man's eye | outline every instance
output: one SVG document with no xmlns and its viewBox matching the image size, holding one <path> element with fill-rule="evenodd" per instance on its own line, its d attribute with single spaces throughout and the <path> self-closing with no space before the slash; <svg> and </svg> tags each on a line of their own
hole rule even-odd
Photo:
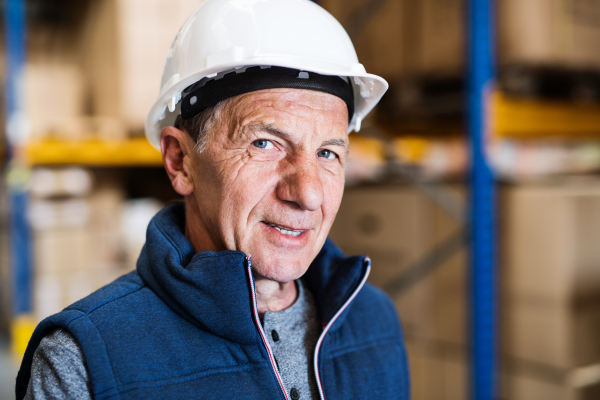
<svg viewBox="0 0 600 400">
<path fill-rule="evenodd" d="M 335 159 L 337 156 L 337 154 L 329 150 L 325 149 L 320 151 L 317 154 L 318 157 L 322 157 L 328 159 Z"/>
<path fill-rule="evenodd" d="M 256 147 L 257 147 L 261 149 L 272 149 L 274 146 L 273 142 L 269 141 L 271 140 L 262 139 L 258 139 L 251 143 Z"/>
</svg>

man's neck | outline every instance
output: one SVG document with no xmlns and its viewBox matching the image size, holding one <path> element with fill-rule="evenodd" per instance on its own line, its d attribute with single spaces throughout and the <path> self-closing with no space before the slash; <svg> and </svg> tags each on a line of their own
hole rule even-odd
<svg viewBox="0 0 600 400">
<path fill-rule="evenodd" d="M 208 234 L 201 217 L 197 205 L 192 199 L 186 198 L 185 203 L 185 235 L 191 243 L 196 253 L 209 250 L 215 251 L 219 250 Z"/>
<path fill-rule="evenodd" d="M 297 298 L 298 292 L 294 281 L 282 283 L 255 276 L 255 284 L 257 305 L 259 316 L 262 318 L 265 312 L 276 312 L 284 310 L 293 305 Z"/>
</svg>

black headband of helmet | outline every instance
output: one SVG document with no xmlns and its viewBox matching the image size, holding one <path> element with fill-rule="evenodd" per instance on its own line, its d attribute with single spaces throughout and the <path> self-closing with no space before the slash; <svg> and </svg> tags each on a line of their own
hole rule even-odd
<svg viewBox="0 0 600 400">
<path fill-rule="evenodd" d="M 352 84 L 338 76 L 321 75 L 316 73 L 281 67 L 265 67 L 255 66 L 228 73 L 219 78 L 204 78 L 184 90 L 181 106 L 181 115 L 183 119 L 188 119 L 226 99 L 242 94 L 265 89 L 286 88 L 316 90 L 334 95 L 342 99 L 347 104 L 349 123 L 354 113 L 354 96 Z"/>
</svg>

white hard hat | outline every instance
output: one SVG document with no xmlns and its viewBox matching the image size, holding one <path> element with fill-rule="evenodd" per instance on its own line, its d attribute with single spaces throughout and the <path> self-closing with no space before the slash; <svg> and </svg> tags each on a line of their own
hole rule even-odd
<svg viewBox="0 0 600 400">
<path fill-rule="evenodd" d="M 167 55 L 162 77 L 160 94 L 148 113 L 145 125 L 146 136 L 153 146 L 160 149 L 160 133 L 163 127 L 172 125 L 179 114 L 183 90 L 205 78 L 218 79 L 228 73 L 244 71 L 248 66 L 282 67 L 324 75 L 347 77 L 352 85 L 354 96 L 354 113 L 350 117 L 348 132 L 359 130 L 362 119 L 372 110 L 388 88 L 388 84 L 383 78 L 368 73 L 358 59 L 350 38 L 336 19 L 318 5 L 308 0 L 205 0 L 190 16 L 179 31 Z"/>
</svg>

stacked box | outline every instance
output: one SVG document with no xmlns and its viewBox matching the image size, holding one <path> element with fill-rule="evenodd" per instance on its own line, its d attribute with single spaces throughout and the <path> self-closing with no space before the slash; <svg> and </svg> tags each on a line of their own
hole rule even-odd
<svg viewBox="0 0 600 400">
<path fill-rule="evenodd" d="M 100 116 L 115 118 L 123 122 L 128 131 L 142 132 L 146 116 L 151 106 L 158 96 L 163 67 L 167 53 L 179 29 L 191 13 L 202 2 L 199 0 L 103 0 L 92 3 L 84 24 L 85 30 L 82 50 L 91 94 L 93 113 Z"/>
<path fill-rule="evenodd" d="M 364 28 L 352 37 L 360 60 L 370 72 L 381 75 L 389 79 L 437 74 L 448 75 L 462 75 L 466 67 L 467 58 L 466 49 L 468 29 L 468 2 L 464 0 L 427 0 L 415 1 L 405 0 L 371 3 L 366 7 L 364 2 L 332 0 L 323 0 L 322 5 L 336 17 L 347 28 L 352 28 L 360 19 Z M 600 0 L 595 0 L 506 0 L 499 1 L 496 14 L 499 61 L 501 65 L 516 64 L 565 67 L 580 69 L 600 69 Z"/>
<path fill-rule="evenodd" d="M 462 74 L 466 61 L 466 35 L 468 31 L 467 22 L 467 3 L 463 0 L 423 0 L 419 2 L 422 8 L 421 32 L 422 62 L 419 72 L 427 74 L 440 73 L 446 75 Z"/>
<path fill-rule="evenodd" d="M 465 352 L 421 341 L 407 341 L 406 345 L 408 353 L 411 378 L 411 399 L 420 400 L 463 400 L 469 398 L 468 381 L 468 364 Z"/>
<path fill-rule="evenodd" d="M 600 68 L 600 49 L 598 45 L 600 38 L 600 0 L 580 0 L 576 1 L 564 0 L 553 1 L 541 0 L 506 0 L 499 2 L 499 51 L 501 61 L 505 64 L 515 63 L 526 64 L 561 66 L 581 68 Z"/>
<path fill-rule="evenodd" d="M 68 24 L 59 26 L 34 25 L 28 32 L 28 45 L 27 60 L 24 70 L 23 99 L 28 122 L 28 139 L 35 141 L 54 139 L 69 141 L 87 140 L 97 138 L 112 140 L 124 139 L 126 133 L 123 124 L 116 118 L 93 115 L 90 105 L 89 82 L 88 70 L 82 61 L 81 48 L 89 46 L 82 37 L 80 24 Z"/>
<path fill-rule="evenodd" d="M 90 175 L 85 170 L 69 168 L 70 169 L 34 169 L 32 181 L 32 197 L 28 216 L 33 233 L 34 289 L 34 312 L 40 320 L 60 310 L 113 280 L 124 272 L 120 259 L 119 208 L 123 200 L 123 191 L 118 188 L 105 187 L 98 182 L 92 190 Z M 88 176 L 88 181 L 80 178 Z"/>
<path fill-rule="evenodd" d="M 503 299 L 507 313 L 504 352 L 509 355 L 558 367 L 572 368 L 600 361 L 600 346 L 597 342 L 600 332 L 600 247 L 596 242 L 600 234 L 600 182 L 594 180 L 586 183 L 540 186 L 511 187 L 504 194 L 504 220 Z"/>
<path fill-rule="evenodd" d="M 508 365 L 519 368 L 509 368 L 502 385 L 507 398 L 584 398 L 595 391 L 600 379 L 592 380 L 581 387 L 574 386 L 566 377 L 581 368 L 600 363 L 600 247 L 596 244 L 600 233 L 600 181 L 593 179 L 588 181 L 557 184 L 518 186 L 506 188 L 502 197 L 502 225 L 503 251 L 502 264 L 501 351 Z M 547 370 L 558 371 L 554 376 L 546 376 L 538 372 Z"/>
<path fill-rule="evenodd" d="M 452 73 L 460 73 L 464 65 L 464 54 L 465 12 L 463 0 L 423 0 L 418 2 L 405 0 L 391 1 L 375 3 L 380 7 L 365 6 L 366 2 L 326 0 L 320 4 L 330 12 L 348 29 L 356 49 L 360 62 L 364 64 L 368 71 L 388 78 L 441 72 L 445 74 Z"/>
<path fill-rule="evenodd" d="M 600 398 L 600 385 L 596 384 L 583 387 L 577 387 L 553 378 L 545 378 L 536 376 L 532 377 L 522 373 L 505 373 L 502 375 L 501 388 L 502 395 L 500 399 L 513 400 L 513 399 L 520 400 L 538 399 L 551 400 L 594 400 Z"/>
<path fill-rule="evenodd" d="M 134 269 L 146 236 L 146 229 L 151 218 L 163 207 L 161 202 L 152 198 L 126 199 L 124 181 L 121 173 L 117 174 L 109 170 L 90 171 L 79 168 L 35 168 L 32 174 L 31 185 L 32 200 L 29 209 L 29 220 L 33 233 L 35 314 L 39 320 L 56 312 Z"/>
<path fill-rule="evenodd" d="M 75 63 L 66 61 L 52 61 L 44 60 L 40 62 L 29 62 L 25 68 L 25 90 L 26 112 L 31 125 L 30 138 L 34 140 L 40 140 L 50 135 L 61 139 L 76 140 L 80 139 L 87 134 L 88 130 L 83 121 L 85 98 L 84 76 L 80 66 Z"/>
</svg>

